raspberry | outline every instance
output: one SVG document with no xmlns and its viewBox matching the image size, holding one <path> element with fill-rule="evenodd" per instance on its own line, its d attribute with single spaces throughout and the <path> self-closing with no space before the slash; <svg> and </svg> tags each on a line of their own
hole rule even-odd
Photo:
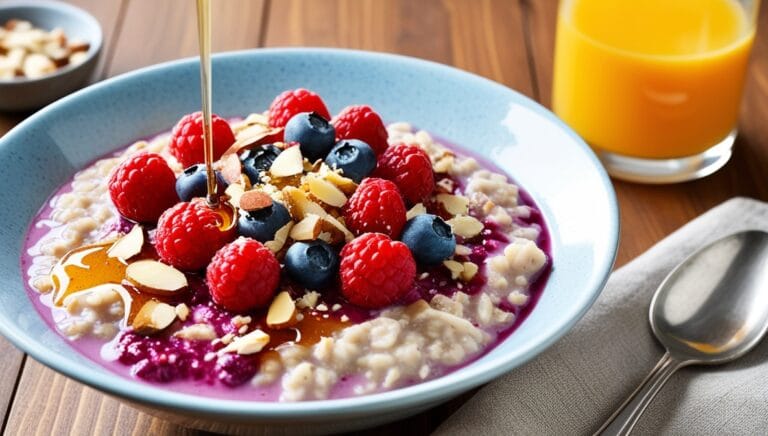
<svg viewBox="0 0 768 436">
<path fill-rule="evenodd" d="M 155 247 L 161 259 L 173 266 L 183 270 L 192 271 L 201 269 L 207 265 L 218 249 L 234 238 L 236 227 L 229 229 L 221 229 L 222 217 L 218 212 L 208 207 L 203 199 L 198 198 L 190 202 L 182 202 L 162 214 L 158 222 L 157 230 L 155 234 Z"/>
<path fill-rule="evenodd" d="M 336 116 L 332 122 L 335 128 L 337 139 L 358 139 L 368 144 L 374 151 L 378 155 L 384 152 L 388 145 L 388 134 L 380 116 L 368 106 L 362 105 L 356 106 L 349 106 L 344 109 Z"/>
<path fill-rule="evenodd" d="M 269 110 L 269 125 L 272 127 L 284 127 L 291 118 L 295 115 L 302 112 L 315 112 L 327 120 L 330 120 L 330 115 L 326 106 L 318 94 L 302 88 L 285 91 L 276 97 L 271 104 Z"/>
<path fill-rule="evenodd" d="M 399 191 L 393 182 L 377 178 L 365 178 L 351 196 L 344 209 L 344 216 L 347 227 L 358 235 L 368 232 L 376 232 L 383 233 L 393 238 L 398 238 L 406 221 L 406 211 L 404 203 Z"/>
<path fill-rule="evenodd" d="M 378 233 L 367 233 L 357 238 L 345 245 L 341 252 L 340 272 L 343 295 L 353 304 L 368 308 L 383 308 L 399 300 L 412 288 L 416 273 L 416 265 L 413 257 L 407 246 L 403 242 L 393 241 L 385 235 Z"/>
<path fill-rule="evenodd" d="M 204 163 L 204 146 L 202 112 L 197 112 L 183 116 L 173 128 L 169 144 L 169 149 L 172 155 L 186 168 L 195 164 Z M 235 142 L 235 136 L 228 122 L 213 113 L 212 118 L 212 126 L 214 161 L 219 159 L 224 152 Z"/>
<path fill-rule="evenodd" d="M 238 312 L 242 312 L 265 306 L 270 303 L 279 283 L 280 273 L 280 265 L 272 252 L 258 241 L 249 238 L 241 237 L 220 249 L 215 255 L 207 269 L 206 278 L 213 301 L 228 310 Z"/>
<path fill-rule="evenodd" d="M 435 189 L 434 174 L 429 156 L 418 146 L 399 144 L 389 148 L 379 156 L 374 176 L 392 181 L 396 184 L 405 199 L 412 204 L 424 201 Z"/>
<path fill-rule="evenodd" d="M 108 185 L 109 193 L 112 201 L 120 214 L 126 218 L 139 222 L 154 222 L 167 209 L 179 201 L 175 188 L 175 175 L 163 157 L 155 153 L 143 152 L 130 157 L 124 161 L 112 172 Z"/>
</svg>

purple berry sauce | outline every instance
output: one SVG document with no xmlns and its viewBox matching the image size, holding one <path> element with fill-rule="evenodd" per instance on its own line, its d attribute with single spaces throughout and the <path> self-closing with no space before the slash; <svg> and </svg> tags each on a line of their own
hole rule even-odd
<svg viewBox="0 0 768 436">
<path fill-rule="evenodd" d="M 160 384 L 176 391 L 212 397 L 250 401 L 276 401 L 280 393 L 279 381 L 269 386 L 254 387 L 247 383 L 258 373 L 261 355 L 216 354 L 225 345 L 219 341 L 194 341 L 177 338 L 165 333 L 149 337 L 136 334 L 129 330 L 121 332 L 113 341 L 107 343 L 88 337 L 69 342 L 73 348 L 115 373 L 127 378 L 137 378 L 153 384 Z M 499 252 L 509 241 L 493 222 L 486 219 L 484 232 L 471 240 L 458 242 L 471 247 L 471 255 L 455 258 L 460 261 L 472 261 L 481 267 L 478 273 L 468 284 L 452 280 L 447 269 L 440 265 L 427 269 L 419 268 L 414 288 L 402 299 L 405 304 L 424 298 L 428 301 L 437 293 L 450 296 L 459 291 L 472 295 L 479 293 L 486 282 L 484 261 L 490 256 Z M 442 375 L 467 365 L 488 352 L 511 334 L 525 319 L 538 301 L 551 270 L 551 252 L 550 239 L 543 217 L 529 195 L 520 189 L 520 204 L 530 207 L 530 216 L 524 219 L 518 218 L 517 224 L 540 227 L 541 231 L 537 245 L 547 254 L 549 261 L 538 277 L 531 282 L 529 303 L 524 307 L 502 306 L 502 309 L 514 312 L 516 317 L 512 325 L 494 332 L 496 339 L 477 356 L 457 367 L 433 369 L 433 375 Z M 236 334 L 238 328 L 231 322 L 235 315 L 212 303 L 202 276 L 190 274 L 190 289 L 178 302 L 184 301 L 191 309 L 190 315 L 186 321 L 176 320 L 171 332 L 185 325 L 204 323 L 212 325 L 219 337 L 229 333 Z M 338 290 L 338 285 L 329 289 L 321 290 L 323 302 L 330 307 L 340 303 L 341 309 L 328 313 L 336 320 L 345 314 L 354 324 L 376 317 L 381 311 L 362 309 L 347 303 Z M 21 258 L 21 268 L 27 275 L 33 259 L 27 252 L 51 229 L 44 224 L 52 212 L 49 200 L 32 221 L 25 242 L 25 250 Z M 27 294 L 46 323 L 55 331 L 54 312 L 51 295 L 41 295 L 27 283 Z M 332 390 L 331 398 L 353 396 L 352 388 L 360 378 L 359 374 L 344 377 Z M 115 230 L 128 231 L 133 224 L 123 219 L 116 219 L 103 227 L 99 234 L 106 235 Z M 249 331 L 263 326 L 265 314 L 263 310 L 249 314 L 254 320 L 249 327 Z M 472 155 L 483 167 L 504 174 L 495 165 L 480 156 Z M 71 180 L 57 191 L 52 198 L 71 191 Z M 463 180 L 454 180 L 454 193 L 462 193 L 464 188 Z M 297 286 L 286 283 L 295 298 L 304 292 Z M 427 205 L 431 213 L 439 213 L 435 205 Z M 438 140 L 454 150 L 459 150 L 446 141 Z"/>
</svg>

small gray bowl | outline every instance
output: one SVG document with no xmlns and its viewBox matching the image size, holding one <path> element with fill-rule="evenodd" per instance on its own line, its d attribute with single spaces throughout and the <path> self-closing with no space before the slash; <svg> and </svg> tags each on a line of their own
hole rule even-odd
<svg viewBox="0 0 768 436">
<path fill-rule="evenodd" d="M 49 75 L 37 79 L 18 78 L 10 80 L 0 80 L 0 111 L 22 111 L 40 108 L 84 86 L 89 80 L 98 62 L 103 40 L 101 28 L 97 20 L 85 11 L 67 4 L 51 1 L 14 1 L 0 4 L 0 26 L 10 19 L 20 19 L 30 21 L 34 26 L 48 30 L 58 27 L 63 29 L 68 38 L 87 41 L 90 45 L 86 60 L 78 65 L 68 65 Z"/>
</svg>

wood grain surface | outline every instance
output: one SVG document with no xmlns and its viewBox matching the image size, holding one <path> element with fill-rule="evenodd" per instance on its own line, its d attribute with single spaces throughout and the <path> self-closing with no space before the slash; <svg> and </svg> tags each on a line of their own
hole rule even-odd
<svg viewBox="0 0 768 436">
<path fill-rule="evenodd" d="M 214 12 L 214 50 L 219 51 L 268 46 L 326 46 L 373 50 L 415 56 L 459 67 L 507 85 L 549 106 L 557 0 L 218 0 Z M 768 201 L 768 7 L 763 8 L 749 75 L 734 156 L 724 169 L 704 180 L 668 186 L 649 186 L 615 182 L 621 212 L 622 236 L 617 266 L 626 263 L 669 233 L 711 207 L 733 196 L 748 196 Z M 0 339 L 0 411 L 3 415 L 2 432 L 10 434 L 120 434 L 201 434 L 146 414 L 47 369 Z M 155 63 L 197 54 L 194 2 L 190 0 L 70 0 L 95 15 L 105 31 L 104 51 L 95 81 Z M 366 432 L 366 434 L 428 434 L 469 397 L 471 393 L 414 417 Z M 30 114 L 0 114 L 1 135 Z"/>
</svg>

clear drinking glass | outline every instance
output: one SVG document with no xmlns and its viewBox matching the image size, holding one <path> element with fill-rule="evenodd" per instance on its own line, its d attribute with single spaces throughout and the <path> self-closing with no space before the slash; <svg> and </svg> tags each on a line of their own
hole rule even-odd
<svg viewBox="0 0 768 436">
<path fill-rule="evenodd" d="M 669 183 L 705 177 L 721 167 L 730 159 L 750 51 L 754 41 L 760 0 L 561 0 L 558 16 L 552 104 L 555 112 L 578 132 L 595 150 L 612 176 L 622 179 L 647 183 Z"/>
</svg>

